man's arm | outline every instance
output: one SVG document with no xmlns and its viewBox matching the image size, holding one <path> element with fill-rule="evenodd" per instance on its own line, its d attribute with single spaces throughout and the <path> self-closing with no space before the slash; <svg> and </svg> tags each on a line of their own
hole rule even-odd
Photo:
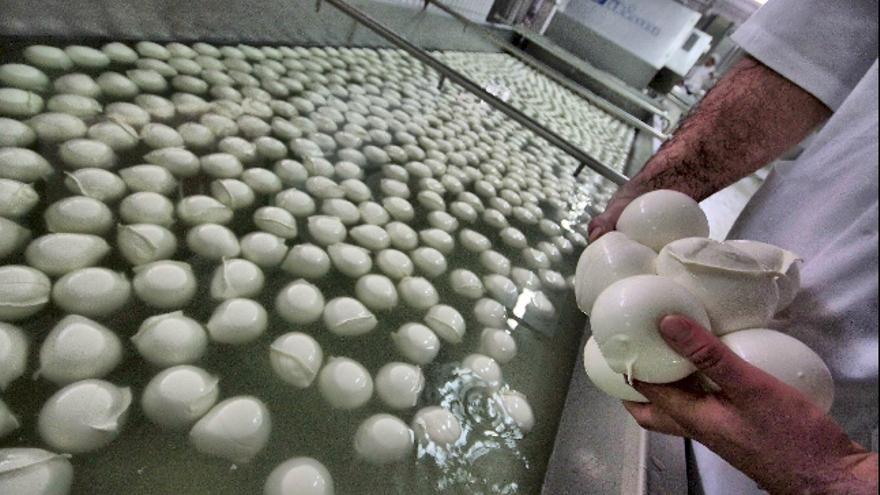
<svg viewBox="0 0 880 495">
<path fill-rule="evenodd" d="M 755 59 L 749 56 L 733 68 L 707 95 L 671 138 L 634 178 L 619 190 L 604 213 L 594 219 L 590 226 L 591 241 L 615 229 L 617 220 L 625 207 L 638 196 L 657 189 L 673 189 L 684 193 L 700 201 L 763 167 L 803 140 L 813 129 L 831 115 L 831 110 L 814 96 Z"/>
</svg>

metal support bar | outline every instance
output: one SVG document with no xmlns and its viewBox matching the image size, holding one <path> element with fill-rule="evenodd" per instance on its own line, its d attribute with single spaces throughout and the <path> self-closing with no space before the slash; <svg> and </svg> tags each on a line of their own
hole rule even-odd
<svg viewBox="0 0 880 495">
<path fill-rule="evenodd" d="M 424 0 L 468 26 L 474 26 L 475 30 L 489 42 L 563 86 L 628 124 L 665 141 L 669 136 L 651 126 L 603 98 L 574 83 L 568 78 L 558 71 L 545 64 L 536 58 L 512 46 L 506 41 L 437 0 Z M 657 113 L 659 109 L 646 107 L 639 101 L 631 100 L 652 113 Z"/>
<path fill-rule="evenodd" d="M 360 22 L 366 27 L 455 83 L 493 107 L 586 165 L 607 179 L 619 185 L 626 184 L 628 178 L 588 154 L 568 141 L 502 100 L 487 92 L 479 85 L 460 73 L 436 59 L 427 52 L 411 43 L 364 12 L 342 0 L 324 0 L 345 14 Z"/>
</svg>

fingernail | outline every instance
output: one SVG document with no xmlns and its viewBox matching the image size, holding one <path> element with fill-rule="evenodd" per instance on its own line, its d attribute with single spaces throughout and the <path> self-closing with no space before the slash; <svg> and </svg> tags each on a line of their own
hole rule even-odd
<svg viewBox="0 0 880 495">
<path fill-rule="evenodd" d="M 662 335 L 671 340 L 677 342 L 684 342 L 688 340 L 692 333 L 691 325 L 684 318 L 667 316 L 661 321 L 660 330 Z"/>
</svg>

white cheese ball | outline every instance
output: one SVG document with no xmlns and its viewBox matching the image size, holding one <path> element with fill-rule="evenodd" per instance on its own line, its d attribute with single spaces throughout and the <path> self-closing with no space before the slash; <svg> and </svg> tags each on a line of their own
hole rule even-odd
<svg viewBox="0 0 880 495">
<path fill-rule="evenodd" d="M 414 249 L 418 246 L 418 233 L 408 225 L 402 222 L 394 221 L 386 225 L 385 229 L 389 236 L 392 246 L 396 249 L 404 251 L 408 251 Z"/>
<path fill-rule="evenodd" d="M 181 311 L 149 317 L 141 324 L 138 331 L 131 339 L 138 353 L 147 361 L 154 366 L 163 367 L 194 363 L 202 357 L 207 347 L 208 339 L 203 326 L 195 320 L 186 316 Z"/>
<path fill-rule="evenodd" d="M 504 364 L 508 363 L 514 359 L 517 353 L 517 347 L 516 342 L 512 335 L 505 330 L 498 328 L 485 328 L 481 334 L 479 352 L 493 359 L 499 363 Z"/>
<path fill-rule="evenodd" d="M 503 377 L 501 369 L 498 363 L 492 358 L 488 356 L 480 354 L 470 354 L 462 362 L 462 368 L 470 371 L 475 376 L 490 387 L 495 388 L 501 385 Z"/>
<path fill-rule="evenodd" d="M 834 382 L 831 372 L 820 356 L 803 343 L 791 336 L 770 329 L 749 329 L 728 334 L 721 338 L 722 342 L 738 355 L 750 364 L 757 367 L 804 394 L 823 412 L 827 414 L 831 410 L 834 400 Z"/>
<path fill-rule="evenodd" d="M 70 167 L 75 169 L 84 168 L 97 168 L 106 169 L 113 168 L 116 163 L 116 156 L 114 151 L 106 144 L 100 141 L 91 139 L 78 138 L 67 141 L 60 145 L 58 152 L 59 156 L 64 163 Z"/>
<path fill-rule="evenodd" d="M 192 226 L 209 223 L 225 225 L 231 221 L 234 215 L 232 209 L 214 198 L 206 195 L 192 195 L 184 198 L 179 201 L 176 207 L 176 211 L 177 215 L 182 222 L 188 226 Z"/>
<path fill-rule="evenodd" d="M 391 243 L 390 235 L 381 226 L 366 224 L 352 228 L 349 233 L 354 241 L 361 246 L 372 251 L 380 251 L 389 247 Z"/>
<path fill-rule="evenodd" d="M 378 397 L 390 408 L 396 410 L 409 409 L 416 406 L 425 387 L 425 378 L 420 368 L 406 363 L 393 362 L 387 364 L 380 369 L 375 378 L 375 386 Z"/>
<path fill-rule="evenodd" d="M 70 492 L 73 480 L 73 468 L 67 456 L 53 453 L 45 450 L 32 448 L 2 448 L 0 452 L 0 488 L 4 493 L 36 495 L 65 495 Z"/>
<path fill-rule="evenodd" d="M 776 283 L 779 293 L 779 302 L 776 309 L 776 314 L 789 307 L 796 297 L 801 285 L 800 266 L 804 260 L 797 254 L 772 245 L 755 241 L 733 240 L 725 243 L 747 253 L 760 262 L 765 267 L 782 275 L 777 278 Z"/>
<path fill-rule="evenodd" d="M 508 421 L 516 425 L 521 432 L 526 434 L 532 431 L 536 422 L 533 411 L 527 400 L 526 396 L 521 393 L 511 390 L 499 392 L 499 403 Z"/>
<path fill-rule="evenodd" d="M 77 381 L 90 378 L 103 378 L 117 367 L 122 359 L 122 345 L 116 334 L 104 326 L 90 319 L 76 315 L 68 315 L 55 325 L 42 344 L 39 357 L 40 363 L 38 375 L 58 385 L 64 385 Z"/>
<path fill-rule="evenodd" d="M 166 169 L 157 165 L 151 165 L 145 164 L 121 169 L 118 173 L 129 189 L 134 192 L 153 192 L 168 196 L 172 195 L 177 189 L 178 183 L 175 177 Z"/>
<path fill-rule="evenodd" d="M 307 226 L 310 236 L 317 244 L 325 246 L 340 243 L 345 240 L 347 233 L 346 228 L 342 221 L 336 217 L 323 215 L 316 215 L 308 218 Z"/>
<path fill-rule="evenodd" d="M 507 310 L 505 306 L 493 299 L 487 298 L 483 298 L 478 300 L 474 307 L 474 316 L 478 323 L 486 327 L 501 328 L 506 326 L 508 318 Z"/>
<path fill-rule="evenodd" d="M 20 252 L 21 248 L 31 240 L 32 235 L 30 230 L 9 219 L 0 217 L 0 260 Z"/>
<path fill-rule="evenodd" d="M 426 229 L 419 232 L 419 238 L 422 244 L 426 246 L 431 247 L 439 251 L 443 254 L 448 256 L 453 253 L 455 245 L 455 239 L 449 234 L 439 229 L 435 229 Z"/>
<path fill-rule="evenodd" d="M 670 315 L 684 315 L 711 331 L 710 322 L 705 310 L 697 298 L 681 285 L 665 277 L 647 275 L 631 277 L 615 283 L 602 292 L 593 307 L 591 319 L 593 333 L 599 346 L 611 369 L 618 373 L 624 373 L 629 378 L 650 383 L 668 383 L 681 380 L 696 371 L 693 364 L 670 348 L 659 333 L 659 324 L 663 317 Z"/>
<path fill-rule="evenodd" d="M 401 326 L 399 330 L 391 335 L 392 340 L 398 352 L 408 360 L 419 365 L 425 365 L 430 363 L 435 359 L 441 348 L 441 343 L 437 336 L 431 329 L 424 325 L 417 323 L 408 323 Z"/>
<path fill-rule="evenodd" d="M 256 264 L 244 259 L 224 259 L 215 271 L 211 281 L 210 290 L 213 299 L 224 300 L 239 297 L 256 297 L 261 291 L 265 281 L 265 277 L 261 269 Z"/>
<path fill-rule="evenodd" d="M 263 268 L 273 268 L 281 265 L 288 253 L 287 247 L 282 239 L 272 234 L 264 232 L 253 232 L 242 237 L 240 241 L 242 257 L 251 261 Z"/>
<path fill-rule="evenodd" d="M 387 311 L 395 308 L 398 304 L 398 294 L 395 285 L 389 278 L 382 275 L 372 274 L 367 274 L 359 279 L 355 286 L 355 293 L 358 299 L 371 310 L 378 311 Z"/>
<path fill-rule="evenodd" d="M 78 117 L 65 113 L 47 112 L 35 116 L 28 120 L 28 124 L 32 129 L 41 143 L 52 144 L 64 142 L 73 139 L 82 137 L 86 135 L 88 128 L 84 121 Z"/>
<path fill-rule="evenodd" d="M 271 431 L 271 419 L 269 411 L 265 404 L 257 398 L 249 396 L 237 396 L 224 400 L 215 406 L 194 425 L 189 434 L 190 443 L 200 452 L 207 455 L 221 458 L 237 464 L 244 464 L 249 462 L 264 449 L 268 442 Z"/>
<path fill-rule="evenodd" d="M 141 400 L 141 406 L 145 414 L 153 423 L 171 430 L 187 429 L 213 407 L 219 396 L 219 379 L 198 367 L 186 365 L 180 365 L 163 370 L 151 379 L 144 390 Z"/>
<path fill-rule="evenodd" d="M 54 169 L 48 161 L 39 154 L 29 149 L 13 147 L 0 148 L 0 178 L 10 179 L 27 183 L 31 183 L 45 178 L 54 173 Z"/>
<path fill-rule="evenodd" d="M 263 231 L 266 231 L 284 239 L 292 239 L 297 237 L 298 232 L 296 220 L 292 214 L 286 210 L 279 207 L 261 207 L 254 212 L 253 218 L 255 226 Z"/>
<path fill-rule="evenodd" d="M 410 255 L 415 266 L 426 276 L 430 278 L 436 278 L 446 272 L 447 266 L 446 257 L 439 251 L 430 247 L 421 247 L 414 250 Z"/>
<path fill-rule="evenodd" d="M 368 371 L 359 362 L 346 358 L 331 358 L 321 371 L 318 378 L 319 391 L 326 401 L 334 408 L 345 410 L 351 410 L 359 408 L 366 404 L 372 396 L 374 387 L 372 379 Z"/>
<path fill-rule="evenodd" d="M 590 337 L 584 349 L 583 357 L 585 370 L 592 383 L 603 392 L 611 396 L 625 401 L 645 403 L 651 402 L 628 383 L 625 376 L 612 370 L 602 354 L 594 337 Z"/>
<path fill-rule="evenodd" d="M 455 269 L 450 274 L 449 280 L 451 288 L 457 295 L 471 299 L 479 299 L 484 295 L 485 291 L 483 284 L 478 276 L 474 273 L 465 269 Z"/>
<path fill-rule="evenodd" d="M 297 280 L 281 290 L 275 298 L 275 309 L 281 317 L 292 324 L 308 324 L 319 320 L 324 313 L 325 303 L 324 297 L 319 288 L 304 280 Z"/>
<path fill-rule="evenodd" d="M 405 198 L 393 196 L 383 198 L 382 204 L 393 219 L 400 222 L 409 222 L 414 218 L 415 214 L 413 207 Z"/>
<path fill-rule="evenodd" d="M 130 150 L 136 147 L 139 142 L 139 136 L 136 129 L 129 124 L 121 120 L 115 119 L 106 121 L 96 122 L 89 127 L 87 133 L 88 137 L 104 143 L 116 152 L 122 152 Z"/>
<path fill-rule="evenodd" d="M 15 321 L 27 318 L 41 311 L 48 302 L 52 284 L 48 277 L 41 272 L 30 267 L 19 265 L 0 266 L 0 321 Z"/>
<path fill-rule="evenodd" d="M 499 302 L 506 307 L 513 309 L 519 297 L 519 291 L 515 283 L 510 279 L 502 275 L 496 274 L 490 274 L 483 277 L 483 283 L 489 296 Z"/>
<path fill-rule="evenodd" d="M 319 461 L 309 458 L 293 458 L 277 466 L 270 474 L 264 486 L 263 495 L 334 495 L 334 486 L 332 478 L 328 470 Z"/>
<path fill-rule="evenodd" d="M 324 308 L 323 319 L 326 328 L 333 334 L 344 337 L 359 336 L 370 332 L 378 325 L 378 318 L 358 300 L 350 297 L 339 297 L 329 301 Z"/>
<path fill-rule="evenodd" d="M 424 318 L 424 322 L 444 341 L 451 344 L 460 344 L 463 340 L 466 329 L 466 325 L 464 319 L 458 311 L 450 306 L 439 304 L 430 308 Z"/>
<path fill-rule="evenodd" d="M 710 232 L 707 218 L 697 202 L 683 193 L 669 190 L 659 190 L 648 193 L 637 198 L 625 208 L 617 222 L 617 230 L 632 239 L 658 252 L 671 242 L 681 239 L 693 237 L 708 237 Z"/>
<path fill-rule="evenodd" d="M 206 325 L 210 338 L 214 341 L 222 344 L 237 345 L 243 345 L 252 342 L 258 338 L 266 331 L 268 324 L 268 314 L 261 304 L 250 299 L 235 298 L 224 301 L 216 308 Z"/>
<path fill-rule="evenodd" d="M 198 174 L 200 170 L 200 163 L 198 157 L 190 151 L 183 148 L 173 147 L 168 147 L 154 150 L 144 155 L 144 160 L 149 163 L 161 166 L 166 168 L 177 177 L 192 177 Z"/>
<path fill-rule="evenodd" d="M 110 246 L 101 237 L 85 234 L 47 234 L 32 241 L 25 250 L 25 257 L 29 265 L 50 276 L 60 276 L 75 270 L 95 265 L 110 252 Z"/>
<path fill-rule="evenodd" d="M 124 274 L 104 268 L 90 267 L 73 271 L 60 278 L 55 284 L 52 290 L 52 301 L 59 307 L 68 312 L 89 317 L 102 317 L 107 316 L 119 310 L 130 301 L 132 286 Z"/>
<path fill-rule="evenodd" d="M 578 306 L 585 314 L 590 315 L 594 303 L 599 294 L 613 283 L 635 275 L 645 275 L 654 274 L 654 265 L 657 255 L 653 250 L 632 240 L 618 232 L 610 232 L 588 246 L 581 255 L 577 264 L 575 292 Z"/>
<path fill-rule="evenodd" d="M 233 258 L 239 256 L 241 252 L 241 248 L 238 239 L 230 229 L 222 225 L 216 224 L 200 224 L 190 229 L 187 233 L 186 241 L 189 248 L 196 254 L 206 259 L 218 261 L 224 258 Z"/>
<path fill-rule="evenodd" d="M 0 88 L 0 115 L 16 118 L 30 117 L 39 113 L 44 109 L 44 101 L 42 97 L 33 92 L 15 88 Z"/>
<path fill-rule="evenodd" d="M 28 350 L 29 344 L 24 332 L 19 328 L 10 324 L 0 322 L 0 390 L 5 389 L 10 383 L 23 375 L 27 366 Z"/>
<path fill-rule="evenodd" d="M 285 258 L 281 266 L 284 271 L 292 275 L 309 279 L 318 279 L 324 277 L 329 271 L 331 267 L 331 259 L 325 250 L 320 247 L 313 244 L 298 244 L 290 249 Z"/>
<path fill-rule="evenodd" d="M 174 222 L 174 205 L 169 199 L 160 194 L 152 192 L 137 192 L 125 197 L 121 202 L 118 210 L 120 218 L 126 223 L 133 224 L 154 224 L 169 228 Z"/>
<path fill-rule="evenodd" d="M 37 135 L 33 129 L 26 124 L 14 119 L 0 117 L 0 147 L 27 147 L 34 143 L 37 139 Z"/>
<path fill-rule="evenodd" d="M 476 253 L 481 253 L 486 252 L 491 249 L 492 245 L 491 241 L 485 236 L 477 232 L 470 229 L 463 229 L 459 234 L 458 238 L 462 246 L 469 251 Z"/>
<path fill-rule="evenodd" d="M 71 193 L 88 197 L 107 203 L 111 203 L 116 201 L 125 195 L 127 187 L 124 181 L 117 175 L 112 172 L 106 170 L 94 168 L 86 168 L 67 173 L 64 183 L 67 188 Z"/>
<path fill-rule="evenodd" d="M 21 424 L 19 420 L 4 402 L 0 398 L 0 440 L 20 428 Z M 0 488 L 2 488 L 2 474 L 0 474 Z"/>
<path fill-rule="evenodd" d="M 142 265 L 172 257 L 177 249 L 177 238 L 171 231 L 162 226 L 150 224 L 136 224 L 132 225 L 119 225 L 117 229 L 116 242 L 117 249 L 128 262 L 135 266 Z"/>
<path fill-rule="evenodd" d="M 46 401 L 39 415 L 37 428 L 43 441 L 53 449 L 63 452 L 77 454 L 96 451 L 106 446 L 118 437 L 125 422 L 132 400 L 130 388 L 121 388 L 102 380 L 84 380 L 65 386 Z"/>
<path fill-rule="evenodd" d="M 394 416 L 386 414 L 378 414 L 367 419 L 358 429 L 355 436 L 354 447 L 359 457 L 372 464 L 385 465 L 404 461 L 412 454 L 414 443 L 414 435 L 411 429 L 401 420 Z"/>
<path fill-rule="evenodd" d="M 345 243 L 338 243 L 329 246 L 327 250 L 334 267 L 340 272 L 345 275 L 354 278 L 360 277 L 368 273 L 372 267 L 372 261 L 369 251 L 360 247 Z"/>
<path fill-rule="evenodd" d="M 507 257 L 493 250 L 485 250 L 480 255 L 480 262 L 483 267 L 490 272 L 506 276 L 510 276 L 511 266 L 511 262 Z"/>
<path fill-rule="evenodd" d="M 179 309 L 189 304 L 195 295 L 197 289 L 196 280 L 192 268 L 188 263 L 164 260 L 153 262 L 135 267 L 133 283 L 134 290 L 139 299 L 148 305 L 160 309 Z"/>
<path fill-rule="evenodd" d="M 324 359 L 323 352 L 318 342 L 310 336 L 302 333 L 293 332 L 283 335 L 275 340 L 270 347 L 270 364 L 276 375 L 284 382 L 298 388 L 307 388 L 311 386 L 318 374 Z"/>
<path fill-rule="evenodd" d="M 43 216 L 48 232 L 57 232 L 102 235 L 110 231 L 113 226 L 113 215 L 110 209 L 103 202 L 84 196 L 72 196 L 55 202 L 46 209 Z"/>
<path fill-rule="evenodd" d="M 0 178 L 0 216 L 14 219 L 25 216 L 30 213 L 40 200 L 39 195 L 31 185 L 14 180 Z"/>
<path fill-rule="evenodd" d="M 379 252 L 376 258 L 376 263 L 379 269 L 387 276 L 395 280 L 399 280 L 412 275 L 414 271 L 414 266 L 411 260 L 407 254 L 395 249 L 386 249 Z"/>
<path fill-rule="evenodd" d="M 73 62 L 63 49 L 45 45 L 31 45 L 24 49 L 23 54 L 24 58 L 30 63 L 46 70 L 64 71 L 72 69 L 74 65 Z"/>
<path fill-rule="evenodd" d="M 404 277 L 398 284 L 398 292 L 404 303 L 414 309 L 420 310 L 424 310 L 432 307 L 439 302 L 439 295 L 431 282 L 421 277 Z"/>
<path fill-rule="evenodd" d="M 211 195 L 225 205 L 234 210 L 248 208 L 253 205 L 256 199 L 256 193 L 245 183 L 237 179 L 218 179 L 211 182 L 210 187 Z"/>
<path fill-rule="evenodd" d="M 447 448 L 457 443 L 461 437 L 463 432 L 461 424 L 458 418 L 448 410 L 436 406 L 422 409 L 416 413 L 411 425 L 417 441 L 424 447 Z"/>
<path fill-rule="evenodd" d="M 776 270 L 766 267 L 749 253 L 729 244 L 701 238 L 689 238 L 672 242 L 662 250 L 656 261 L 657 274 L 672 279 L 687 289 L 702 302 L 712 323 L 712 329 L 719 336 L 738 330 L 765 327 L 772 319 L 780 302 L 778 279 L 785 276 Z"/>
</svg>

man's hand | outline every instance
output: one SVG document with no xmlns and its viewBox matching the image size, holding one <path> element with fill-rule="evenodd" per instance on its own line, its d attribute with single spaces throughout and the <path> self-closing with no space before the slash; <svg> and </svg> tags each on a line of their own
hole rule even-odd
<svg viewBox="0 0 880 495">
<path fill-rule="evenodd" d="M 650 404 L 624 403 L 625 407 L 643 428 L 698 440 L 774 494 L 877 494 L 877 457 L 849 439 L 840 426 L 818 409 L 801 393 L 741 359 L 713 335 L 685 317 L 669 316 L 661 321 L 661 333 L 671 347 L 694 363 L 700 372 L 721 389 L 715 393 L 706 393 L 694 386 L 694 380 L 671 385 L 653 385 L 636 381 L 635 388 L 650 400 Z"/>
</svg>

